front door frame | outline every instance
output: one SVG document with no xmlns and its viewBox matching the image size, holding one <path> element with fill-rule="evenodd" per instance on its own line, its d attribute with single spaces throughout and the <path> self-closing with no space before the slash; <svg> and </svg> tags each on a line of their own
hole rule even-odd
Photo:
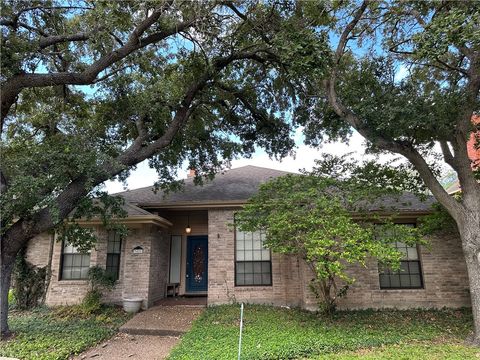
<svg viewBox="0 0 480 360">
<path fill-rule="evenodd" d="M 193 294 L 197 293 L 202 294 L 206 293 L 208 289 L 208 235 L 193 235 L 191 236 L 187 236 L 186 268 L 185 290 L 187 294 Z M 193 256 L 194 246 L 202 242 L 205 250 L 204 261 L 204 271 L 205 275 L 200 284 L 194 283 L 193 266 Z"/>
</svg>

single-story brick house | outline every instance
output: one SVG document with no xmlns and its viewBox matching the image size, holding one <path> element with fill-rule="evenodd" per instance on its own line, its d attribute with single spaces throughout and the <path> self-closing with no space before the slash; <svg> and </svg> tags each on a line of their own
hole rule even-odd
<svg viewBox="0 0 480 360">
<path fill-rule="evenodd" d="M 206 296 L 209 305 L 237 302 L 260 303 L 316 309 L 316 301 L 308 286 L 312 276 L 302 261 L 295 257 L 275 254 L 262 247 L 262 235 L 258 233 L 242 233 L 233 226 L 235 214 L 262 183 L 287 172 L 252 166 L 246 166 L 226 171 L 202 187 L 194 185 L 191 177 L 187 178 L 183 191 L 167 194 L 155 193 L 149 187 L 119 193 L 125 200 L 128 217 L 121 220 L 129 227 L 129 235 L 123 239 L 102 229 L 100 221 L 85 222 L 85 226 L 94 227 L 100 240 L 90 254 L 79 254 L 75 248 L 57 241 L 50 235 L 41 236 L 31 243 L 27 251 L 28 260 L 38 266 L 46 266 L 50 258 L 52 274 L 46 300 L 48 305 L 79 303 L 87 290 L 86 272 L 91 265 L 100 265 L 119 278 L 115 289 L 104 296 L 106 301 L 120 303 L 124 297 L 142 297 L 144 309 L 166 296 L 167 283 L 179 284 L 179 295 Z M 457 307 L 470 306 L 470 300 L 466 267 L 459 238 L 450 236 L 431 237 L 429 247 L 408 247 L 398 243 L 399 249 L 405 253 L 402 273 L 380 274 L 377 262 L 373 260 L 366 267 L 352 267 L 348 270 L 355 274 L 356 281 L 338 305 L 342 308 L 366 308 Z M 384 199 L 372 211 L 382 214 L 391 204 L 395 206 L 398 222 L 415 225 L 417 218 L 430 212 L 433 200 L 422 202 L 410 194 L 404 194 L 400 200 Z"/>
</svg>

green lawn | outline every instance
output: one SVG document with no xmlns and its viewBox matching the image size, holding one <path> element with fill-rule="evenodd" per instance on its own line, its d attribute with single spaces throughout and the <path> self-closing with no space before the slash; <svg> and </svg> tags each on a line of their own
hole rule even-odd
<svg viewBox="0 0 480 360">
<path fill-rule="evenodd" d="M 404 359 L 480 359 L 479 350 L 462 344 L 471 331 L 472 322 L 471 313 L 467 310 L 426 311 L 422 310 L 404 311 L 367 311 L 341 312 L 330 318 L 300 310 L 248 305 L 245 308 L 242 359 Z M 170 355 L 169 360 L 188 359 L 236 359 L 237 349 L 239 317 L 239 306 L 228 306 L 209 307 L 194 324 L 191 331 L 184 335 L 181 342 Z"/>
<path fill-rule="evenodd" d="M 12 339 L 0 343 L 0 356 L 15 357 L 22 359 L 36 359 L 40 360 L 67 359 L 69 355 L 78 353 L 90 347 L 115 334 L 119 326 L 129 318 L 121 309 L 112 307 L 104 307 L 98 315 L 82 316 L 78 314 L 78 307 L 64 307 L 53 310 L 43 308 L 28 312 L 11 312 L 9 324 L 15 335 Z"/>
</svg>

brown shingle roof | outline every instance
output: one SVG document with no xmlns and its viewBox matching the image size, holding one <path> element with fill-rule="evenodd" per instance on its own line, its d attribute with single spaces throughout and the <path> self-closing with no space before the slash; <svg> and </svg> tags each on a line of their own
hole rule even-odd
<svg viewBox="0 0 480 360">
<path fill-rule="evenodd" d="M 288 174 L 289 172 L 260 167 L 250 165 L 229 170 L 216 175 L 214 180 L 207 182 L 202 186 L 195 186 L 192 178 L 185 179 L 185 184 L 182 190 L 178 192 L 165 194 L 163 191 L 153 192 L 153 187 L 146 187 L 114 194 L 124 197 L 127 202 L 141 206 L 151 206 L 181 203 L 237 202 L 241 201 L 245 201 L 257 192 L 260 185 L 270 179 Z"/>
<path fill-rule="evenodd" d="M 225 203 L 243 203 L 257 192 L 261 184 L 273 178 L 289 174 L 289 172 L 249 165 L 229 170 L 216 175 L 215 179 L 200 186 L 194 185 L 192 178 L 185 179 L 185 185 L 182 191 L 166 194 L 161 191 L 154 193 L 152 187 L 146 187 L 115 194 L 123 197 L 127 203 L 138 205 L 128 210 L 129 212 L 138 211 L 147 212 L 137 207 L 166 207 L 179 205 L 198 204 L 203 205 Z M 425 201 L 421 201 L 418 197 L 410 193 L 404 193 L 400 196 L 384 197 L 366 206 L 372 211 L 379 211 L 418 212 L 430 211 L 432 205 L 435 201 L 433 197 L 428 197 Z"/>
</svg>

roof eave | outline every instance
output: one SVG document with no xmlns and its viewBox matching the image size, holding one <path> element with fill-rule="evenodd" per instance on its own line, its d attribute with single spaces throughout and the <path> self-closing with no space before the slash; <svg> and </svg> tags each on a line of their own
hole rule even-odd
<svg viewBox="0 0 480 360">
<path fill-rule="evenodd" d="M 152 224 L 164 228 L 168 228 L 174 225 L 171 222 L 159 216 L 155 215 L 132 215 L 125 218 L 117 218 L 110 220 L 115 223 L 127 224 L 125 225 L 134 224 Z M 77 223 L 83 225 L 103 225 L 103 221 L 99 218 L 96 217 L 91 219 L 82 219 L 76 220 Z"/>
<path fill-rule="evenodd" d="M 223 208 L 240 207 L 246 204 L 249 200 L 243 199 L 241 200 L 228 200 L 224 201 L 220 200 L 212 201 L 196 201 L 174 202 L 148 203 L 136 203 L 136 206 L 146 209 L 146 208 L 151 209 L 196 209 L 203 208 L 201 209 L 212 208 Z"/>
</svg>

